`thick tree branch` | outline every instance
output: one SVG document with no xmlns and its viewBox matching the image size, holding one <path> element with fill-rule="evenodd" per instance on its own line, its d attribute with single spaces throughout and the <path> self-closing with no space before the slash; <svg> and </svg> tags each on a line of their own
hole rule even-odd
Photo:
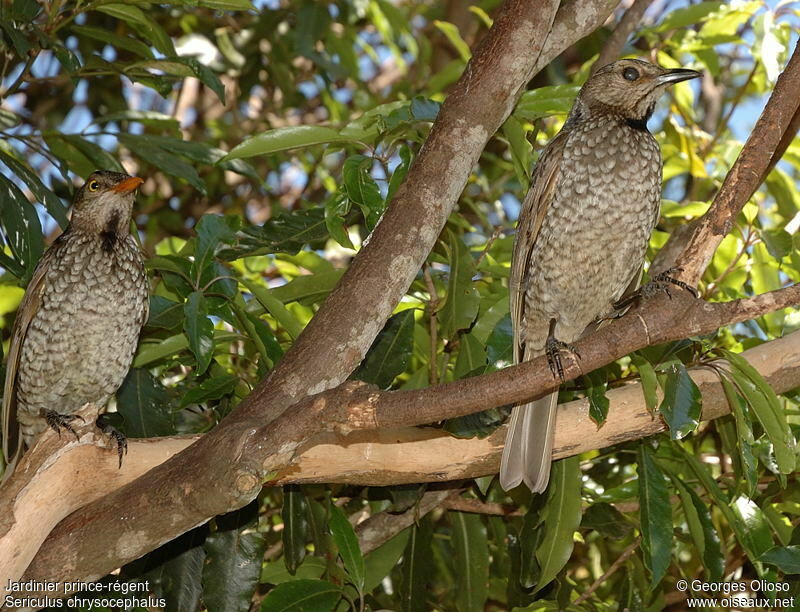
<svg viewBox="0 0 800 612">
<path fill-rule="evenodd" d="M 330 431 L 344 435 L 357 430 L 380 430 L 435 421 L 445 417 L 459 416 L 490 407 L 530 400 L 558 387 L 542 358 L 485 375 L 414 391 L 383 392 L 362 383 L 348 383 L 300 401 L 293 409 L 271 423 L 242 429 L 228 428 L 225 438 L 217 440 L 212 456 L 217 458 L 208 472 L 190 475 L 196 479 L 188 480 L 182 471 L 175 472 L 176 481 L 186 483 L 180 487 L 166 485 L 157 492 L 183 511 L 150 519 L 148 532 L 124 534 L 125 550 L 104 549 L 105 534 L 147 512 L 143 501 L 151 491 L 135 482 L 83 509 L 59 524 L 26 573 L 26 578 L 59 580 L 71 577 L 77 566 L 97 577 L 128 554 L 131 559 L 174 536 L 175 523 L 183 525 L 188 516 L 201 525 L 209 509 L 202 505 L 210 493 L 195 501 L 195 490 L 208 480 L 214 482 L 215 503 L 227 503 L 226 508 L 235 508 L 266 480 L 270 482 L 308 445 L 310 436 Z M 564 372 L 569 380 L 648 345 L 710 333 L 721 327 L 800 303 L 800 285 L 755 297 L 722 304 L 709 304 L 683 293 L 647 303 L 577 344 L 582 357 L 579 364 L 570 363 Z M 481 474 L 496 470 L 496 438 L 485 462 L 477 467 Z M 616 442 L 653 433 L 645 427 L 611 439 Z M 569 453 L 583 452 L 579 438 L 571 438 Z M 120 506 L 113 501 L 118 497 L 129 501 L 120 521 Z M 167 461 L 162 468 L 174 471 L 177 457 Z M 447 455 L 448 464 L 458 464 L 458 454 Z M 189 454 L 206 440 L 207 436 L 181 454 Z M 422 473 L 413 475 L 412 480 L 423 480 Z M 233 461 L 220 460 L 231 456 L 233 448 Z M 476 466 L 464 464 L 465 471 Z M 441 479 L 449 478 L 452 474 L 442 474 Z M 162 533 L 163 540 L 153 537 Z"/>
<path fill-rule="evenodd" d="M 787 67 L 778 78 L 773 92 L 739 156 L 725 179 L 708 212 L 696 225 L 677 261 L 677 265 L 683 269 L 679 277 L 693 285 L 697 284 L 723 238 L 731 231 L 740 212 L 766 177 L 767 170 L 775 164 L 796 133 L 799 121 L 796 116 L 800 109 L 800 45 L 797 45 Z"/>
<path fill-rule="evenodd" d="M 263 432 L 253 424 L 269 422 L 300 398 L 338 385 L 357 366 L 419 269 L 439 235 L 487 141 L 507 117 L 527 82 L 564 49 L 602 24 L 617 0 L 566 1 L 553 22 L 558 2 L 530 3 L 525 0 L 508 0 L 444 104 L 424 146 L 385 215 L 336 288 L 278 366 L 224 422 L 187 449 L 148 473 L 146 482 L 133 483 L 94 503 L 78 531 L 100 535 L 101 543 L 89 536 L 84 542 L 94 551 L 88 556 L 74 549 L 51 567 L 37 563 L 31 572 L 41 571 L 48 577 L 97 578 L 216 515 L 249 502 L 261 489 L 265 452 L 274 452 L 287 463 L 296 449 L 294 443 L 274 449 L 271 439 L 256 440 Z M 113 531 L 123 548 L 110 548 L 95 519 L 108 513 L 120 516 Z M 248 456 L 253 444 L 262 449 L 256 455 Z M 53 558 L 43 549 L 42 558 Z M 66 529 L 79 529 L 75 523 Z"/>
<path fill-rule="evenodd" d="M 641 21 L 643 16 L 650 4 L 652 4 L 652 0 L 635 0 L 631 6 L 627 9 L 609 37 L 604 43 L 599 54 L 597 59 L 592 67 L 592 72 L 618 59 L 621 54 L 630 35 L 636 28 L 641 26 Z"/>
</svg>

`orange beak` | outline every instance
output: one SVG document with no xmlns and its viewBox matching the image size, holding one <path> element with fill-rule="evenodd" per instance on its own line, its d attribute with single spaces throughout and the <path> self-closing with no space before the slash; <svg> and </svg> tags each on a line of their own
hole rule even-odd
<svg viewBox="0 0 800 612">
<path fill-rule="evenodd" d="M 120 182 L 120 183 L 112 188 L 112 191 L 119 193 L 128 193 L 136 189 L 140 185 L 145 182 L 142 178 L 136 177 L 130 177 Z"/>
</svg>

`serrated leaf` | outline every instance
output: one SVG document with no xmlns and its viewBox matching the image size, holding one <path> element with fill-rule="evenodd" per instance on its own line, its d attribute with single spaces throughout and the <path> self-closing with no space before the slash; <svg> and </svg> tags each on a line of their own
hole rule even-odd
<svg viewBox="0 0 800 612">
<path fill-rule="evenodd" d="M 651 575 L 650 585 L 653 590 L 665 575 L 670 563 L 673 546 L 672 510 L 665 476 L 653 458 L 653 452 L 646 441 L 639 445 L 638 458 L 638 475 L 640 506 L 640 528 L 642 536 L 642 547 L 644 554 L 644 561 Z"/>
<path fill-rule="evenodd" d="M 195 375 L 198 376 L 205 372 L 209 365 L 213 356 L 214 347 L 213 324 L 208 317 L 208 308 L 206 299 L 200 291 L 194 291 L 189 296 L 184 306 L 184 332 L 188 340 L 189 347 L 196 359 Z"/>
<path fill-rule="evenodd" d="M 258 502 L 254 501 L 243 508 L 215 518 L 216 530 L 209 534 L 205 541 L 206 561 L 203 568 L 203 601 L 208 610 L 220 610 L 246 612 L 250 609 L 252 596 L 258 585 L 265 542 L 263 535 L 257 531 L 258 517 Z"/>
<path fill-rule="evenodd" d="M 376 385 L 383 389 L 389 388 L 395 377 L 405 371 L 407 367 L 412 354 L 414 343 L 414 310 L 410 309 L 393 315 L 376 338 L 361 364 L 354 374 L 353 378 Z"/>
<path fill-rule="evenodd" d="M 365 577 L 365 570 L 364 559 L 359 548 L 358 539 L 352 526 L 343 512 L 337 505 L 331 505 L 329 526 L 345 568 L 349 576 L 359 593 L 363 593 Z"/>
</svg>

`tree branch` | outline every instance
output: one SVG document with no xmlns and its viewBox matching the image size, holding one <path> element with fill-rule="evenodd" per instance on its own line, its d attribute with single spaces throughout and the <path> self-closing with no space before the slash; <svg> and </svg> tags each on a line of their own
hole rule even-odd
<svg viewBox="0 0 800 612">
<path fill-rule="evenodd" d="M 728 173 L 708 212 L 700 220 L 694 228 L 682 253 L 678 256 L 676 266 L 683 268 L 679 278 L 695 286 L 710 262 L 714 253 L 724 237 L 731 231 L 741 210 L 766 177 L 767 172 L 777 161 L 776 151 L 782 153 L 794 137 L 800 120 L 795 116 L 800 110 L 800 45 L 796 45 L 794 52 L 784 71 L 778 78 L 773 92 L 734 165 Z"/>
<path fill-rule="evenodd" d="M 597 28 L 612 10 L 617 0 L 566 1 L 556 15 L 557 0 L 534 4 L 523 0 L 508 0 L 441 109 L 428 138 L 386 213 L 340 282 L 273 372 L 214 430 L 140 479 L 91 504 L 87 515 L 67 528 L 100 537 L 99 541 L 89 536 L 82 541 L 93 551 L 88 555 L 74 550 L 51 566 L 34 561 L 31 572 L 43 571 L 52 580 L 58 575 L 93 580 L 218 514 L 244 505 L 254 498 L 262 486 L 265 452 L 274 452 L 285 465 L 297 448 L 293 442 L 283 447 L 269 447 L 271 439 L 257 440 L 264 430 L 255 426 L 272 420 L 300 398 L 338 385 L 357 366 L 413 279 L 436 240 L 485 145 L 511 111 L 527 82 L 566 47 Z M 122 550 L 109 547 L 105 531 L 99 530 L 102 516 L 116 514 L 115 539 L 125 544 Z M 40 559 L 47 559 L 58 548 L 46 544 Z M 248 455 L 254 446 L 261 449 L 256 455 Z"/>
<path fill-rule="evenodd" d="M 81 567 L 81 576 L 99 577 L 121 562 L 121 557 L 132 559 L 174 536 L 176 527 L 192 520 L 191 528 L 207 520 L 205 501 L 212 497 L 226 509 L 249 499 L 250 491 L 259 490 L 263 482 L 277 483 L 277 473 L 293 461 L 297 454 L 308 447 L 310 437 L 327 431 L 342 435 L 361 430 L 384 430 L 468 414 L 482 409 L 532 399 L 558 388 L 542 358 L 489 374 L 413 391 L 384 392 L 362 383 L 352 382 L 304 399 L 274 422 L 244 429 L 228 428 L 224 437 L 216 440 L 209 472 L 185 474 L 177 460 L 203 444 L 210 434 L 160 467 L 175 476 L 178 487 L 169 481 L 155 492 L 182 513 L 167 513 L 156 517 L 148 516 L 145 502 L 152 491 L 135 482 L 87 506 L 65 520 L 56 528 L 29 568 L 25 578 L 67 580 Z M 565 375 L 569 380 L 646 346 L 715 331 L 720 327 L 800 303 L 800 286 L 793 286 L 771 293 L 723 304 L 709 304 L 681 292 L 672 299 L 655 300 L 631 310 L 627 315 L 577 343 L 582 359 L 565 367 Z M 105 533 L 137 521 L 144 514 L 150 520 L 141 531 L 118 534 L 126 550 L 107 550 Z M 475 470 L 483 474 L 495 472 L 499 440 L 494 438 L 484 444 L 493 444 L 483 463 L 463 465 L 465 471 Z M 611 436 L 612 443 L 657 432 L 664 425 L 645 414 L 651 425 Z M 585 428 L 569 438 L 567 454 L 584 452 Z M 118 499 L 128 500 L 121 520 Z M 214 482 L 213 491 L 207 491 L 199 482 Z M 458 463 L 456 454 L 448 454 L 448 463 Z M 196 469 L 205 469 L 201 454 Z M 412 481 L 423 480 L 422 474 L 414 473 Z M 437 479 L 453 477 L 445 471 Z M 611 417 L 605 427 L 615 427 Z"/>
<path fill-rule="evenodd" d="M 592 67 L 592 72 L 616 60 L 621 54 L 630 35 L 635 29 L 641 25 L 642 17 L 653 0 L 635 0 L 631 6 L 627 9 L 615 28 L 603 45 L 597 59 Z"/>
</svg>

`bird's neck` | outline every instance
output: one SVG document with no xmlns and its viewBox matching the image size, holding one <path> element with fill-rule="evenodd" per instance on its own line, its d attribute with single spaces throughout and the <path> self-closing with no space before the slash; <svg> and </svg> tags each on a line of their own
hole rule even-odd
<svg viewBox="0 0 800 612">
<path fill-rule="evenodd" d="M 102 242 L 104 250 L 109 251 L 123 238 L 129 234 L 131 218 L 131 207 L 105 207 L 102 211 L 92 210 L 74 211 L 70 224 L 70 231 L 99 238 Z"/>
<path fill-rule="evenodd" d="M 655 103 L 641 109 L 632 109 L 619 108 L 605 104 L 601 105 L 591 105 L 579 100 L 573 108 L 568 120 L 570 122 L 584 121 L 594 119 L 606 119 L 615 120 L 627 126 L 640 131 L 648 132 L 647 123 L 654 111 Z"/>
</svg>

